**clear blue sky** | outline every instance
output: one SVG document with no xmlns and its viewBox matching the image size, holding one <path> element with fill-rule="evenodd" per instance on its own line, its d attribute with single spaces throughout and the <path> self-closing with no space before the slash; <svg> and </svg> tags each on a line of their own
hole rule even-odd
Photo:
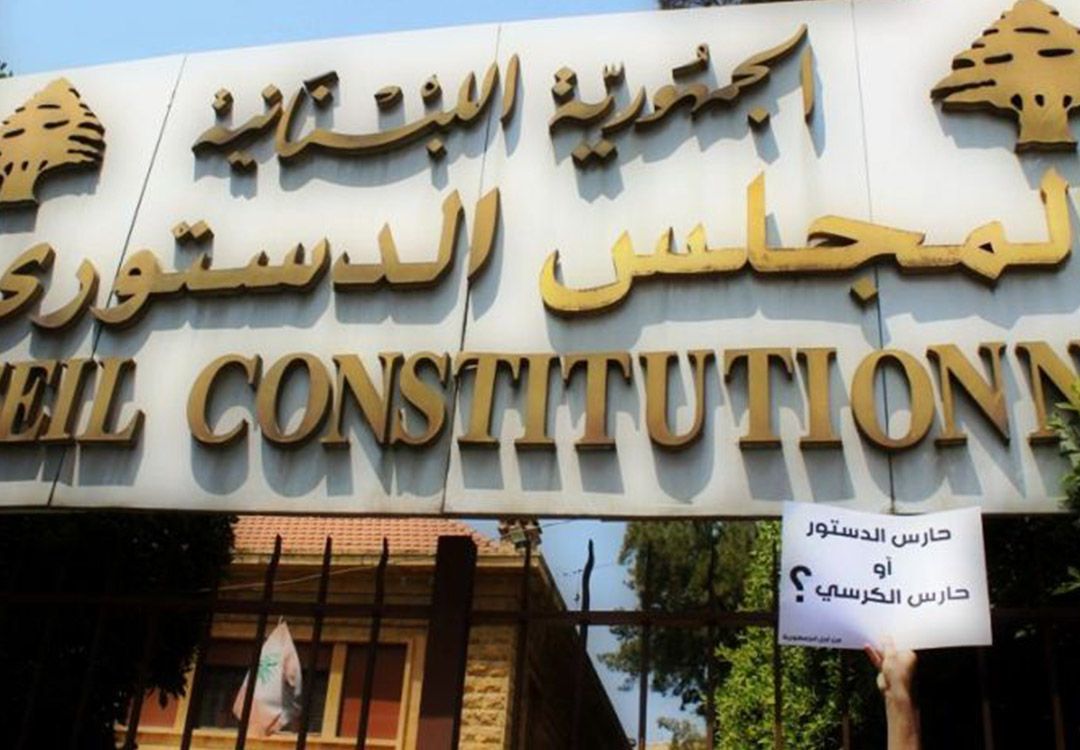
<svg viewBox="0 0 1080 750">
<path fill-rule="evenodd" d="M 421 28 L 587 14 L 656 9 L 655 0 L 471 0 L 392 2 L 329 0 L 187 0 L 172 2 L 137 0 L 0 0 L 0 55 L 18 75 L 178 53 Z M 589 538 L 596 542 L 596 562 L 592 590 L 594 608 L 634 608 L 636 599 L 624 584 L 626 573 L 616 562 L 625 524 L 588 521 L 555 521 L 546 526 L 543 552 L 568 605 L 574 608 Z M 637 693 L 616 690 L 623 677 L 600 670 L 629 734 L 635 734 L 637 722 Z M 655 717 L 679 714 L 678 701 L 654 695 L 650 698 L 651 740 L 664 736 L 655 728 Z M 594 654 L 613 649 L 616 643 L 609 631 L 600 628 L 590 636 L 590 651 Z M 476 524 L 485 532 L 494 533 L 494 522 Z"/>
<path fill-rule="evenodd" d="M 471 0 L 372 2 L 368 0 L 185 0 L 175 2 L 149 0 L 1 0 L 0 5 L 0 59 L 7 60 L 17 74 L 178 53 L 419 28 L 583 14 L 654 9 L 657 4 L 651 0 Z"/>
</svg>

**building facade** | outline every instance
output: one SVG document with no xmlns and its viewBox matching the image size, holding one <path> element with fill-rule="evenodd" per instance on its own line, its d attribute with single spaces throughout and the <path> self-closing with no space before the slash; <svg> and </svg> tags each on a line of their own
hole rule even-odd
<svg viewBox="0 0 1080 750">
<path fill-rule="evenodd" d="M 477 547 L 473 609 L 518 611 L 524 555 L 510 543 L 493 541 L 457 521 L 426 519 L 354 519 L 248 516 L 237 521 L 234 562 L 219 595 L 222 601 L 259 598 L 276 534 L 282 536 L 282 552 L 274 584 L 274 602 L 310 602 L 316 598 L 325 539 L 332 538 L 333 554 L 328 593 L 329 604 L 371 601 L 383 538 L 390 552 L 385 575 L 385 605 L 425 605 L 431 600 L 437 541 L 442 536 L 470 536 Z M 531 627 L 524 679 L 515 681 L 517 630 L 513 624 L 482 624 L 470 627 L 460 725 L 460 748 L 475 750 L 512 748 L 512 731 L 518 724 L 527 748 L 563 748 L 569 746 L 573 694 L 565 685 L 580 656 L 580 640 L 567 623 Z M 210 646 L 189 675 L 185 697 L 164 700 L 154 692 L 144 700 L 138 732 L 138 747 L 149 750 L 179 747 L 189 712 L 195 712 L 192 748 L 234 748 L 238 721 L 232 709 L 250 663 L 257 622 L 251 615 L 216 612 L 213 619 Z M 307 747 L 316 750 L 356 746 L 370 635 L 370 619 L 326 618 L 313 676 L 305 671 L 302 690 L 313 691 Z M 378 636 L 366 747 L 406 750 L 417 746 L 428 627 L 424 619 L 384 619 Z M 626 748 L 627 738 L 590 662 L 584 661 L 581 714 L 584 748 Z M 534 555 L 529 570 L 530 606 L 545 610 L 566 609 L 541 555 Z M 294 747 L 300 720 L 295 718 L 283 731 L 266 738 L 249 729 L 247 747 L 253 750 Z M 310 656 L 313 620 L 286 619 L 302 665 Z M 520 720 L 515 726 L 513 692 L 517 683 L 524 687 Z M 202 671 L 200 695 L 189 701 L 196 669 Z"/>
</svg>

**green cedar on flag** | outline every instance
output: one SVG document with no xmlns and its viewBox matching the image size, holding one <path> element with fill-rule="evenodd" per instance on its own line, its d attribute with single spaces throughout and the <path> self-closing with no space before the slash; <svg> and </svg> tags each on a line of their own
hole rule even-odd
<svg viewBox="0 0 1080 750">
<path fill-rule="evenodd" d="M 302 677 L 302 672 L 298 655 L 286 623 L 283 619 L 266 639 L 261 649 L 248 732 L 257 736 L 270 736 L 286 727 L 299 715 Z M 241 718 L 250 672 L 245 678 L 235 698 L 233 712 L 237 719 Z"/>
</svg>

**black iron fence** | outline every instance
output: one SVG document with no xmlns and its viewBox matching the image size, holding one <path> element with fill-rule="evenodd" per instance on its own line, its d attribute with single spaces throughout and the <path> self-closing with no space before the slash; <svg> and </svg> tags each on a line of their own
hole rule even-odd
<svg viewBox="0 0 1080 750">
<path fill-rule="evenodd" d="M 39 641 L 26 652 L 35 659 L 12 748 L 37 748 L 31 729 L 47 697 L 40 694 L 56 625 L 72 607 L 97 611 L 83 674 L 70 676 L 79 681 L 79 705 L 75 706 L 71 746 L 76 747 L 87 715 L 86 706 L 94 687 L 103 633 L 112 617 L 139 617 L 143 623 L 136 680 L 128 725 L 119 729 L 123 748 L 135 749 L 151 661 L 162 622 L 172 614 L 186 612 L 255 618 L 247 674 L 255 674 L 271 616 L 311 619 L 311 640 L 303 665 L 305 680 L 314 673 L 327 618 L 343 619 L 365 624 L 368 631 L 367 661 L 360 701 L 356 748 L 363 748 L 369 733 L 376 655 L 383 623 L 388 620 L 422 623 L 427 629 L 425 669 L 422 680 L 417 747 L 421 750 L 449 750 L 458 744 L 470 627 L 497 624 L 514 628 L 516 641 L 509 742 L 515 750 L 529 746 L 523 721 L 528 643 L 537 628 L 556 626 L 576 628 L 576 667 L 572 672 L 573 711 L 569 736 L 571 748 L 583 748 L 582 693 L 590 667 L 587 649 L 590 628 L 619 626 L 639 628 L 642 634 L 638 680 L 637 747 L 644 747 L 649 718 L 650 632 L 665 628 L 703 629 L 712 635 L 729 628 L 777 628 L 776 597 L 770 611 L 723 611 L 712 598 L 702 609 L 674 612 L 655 608 L 646 589 L 639 610 L 593 610 L 590 589 L 594 561 L 591 541 L 581 579 L 580 609 L 571 610 L 536 607 L 531 599 L 529 581 L 534 562 L 532 547 L 524 546 L 517 607 L 508 609 L 476 608 L 472 603 L 477 548 L 470 537 L 449 536 L 439 539 L 431 600 L 427 605 L 387 603 L 385 593 L 390 550 L 385 543 L 374 571 L 374 594 L 360 602 L 327 601 L 333 561 L 333 539 L 326 537 L 315 597 L 310 601 L 283 600 L 274 596 L 282 554 L 282 538 L 277 538 L 256 598 L 234 598 L 219 590 L 186 594 L 125 594 L 106 585 L 98 592 L 65 592 L 62 576 L 51 591 L 0 590 L 0 617 L 42 616 Z M 1032 690 L 1046 695 L 1042 718 L 1050 723 L 1055 750 L 1066 749 L 1077 719 L 1064 699 L 1055 646 L 1060 632 L 1080 633 L 1080 608 L 993 609 L 994 630 L 1024 625 L 1041 637 L 1041 669 L 1032 664 Z M 976 699 L 981 747 L 994 749 L 996 734 L 992 648 L 973 649 L 975 668 L 970 684 Z M 773 747 L 783 748 L 784 686 L 782 676 L 782 650 L 773 638 Z M 205 669 L 195 668 L 179 747 L 191 748 L 205 686 Z M 839 679 L 840 725 L 836 733 L 845 749 L 853 746 L 848 679 Z M 243 750 L 247 742 L 256 681 L 248 679 L 235 740 L 235 750 Z M 294 747 L 307 747 L 314 690 L 304 691 Z M 207 617 L 198 652 L 205 654 L 211 643 L 212 617 Z M 845 652 L 840 661 L 841 674 L 849 674 L 855 657 Z M 708 675 L 718 675 L 717 655 L 709 653 Z M 713 696 L 708 696 L 707 714 L 714 715 Z M 712 732 L 707 733 L 706 746 L 713 749 Z"/>
</svg>

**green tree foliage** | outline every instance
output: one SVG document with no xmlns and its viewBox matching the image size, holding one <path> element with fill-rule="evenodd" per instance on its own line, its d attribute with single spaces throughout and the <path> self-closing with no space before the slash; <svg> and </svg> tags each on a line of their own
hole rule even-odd
<svg viewBox="0 0 1080 750">
<path fill-rule="evenodd" d="M 628 524 L 619 558 L 621 564 L 630 564 L 630 579 L 626 582 L 643 600 L 646 590 L 646 549 L 649 557 L 648 596 L 656 607 L 669 611 L 703 610 L 709 603 L 708 586 L 711 547 L 715 556 L 713 583 L 717 608 L 734 611 L 742 600 L 744 576 L 753 538 L 753 524 L 680 521 L 675 522 L 633 522 Z M 680 698 L 684 707 L 692 706 L 704 716 L 707 693 L 723 680 L 728 667 L 720 660 L 710 686 L 707 655 L 715 646 L 705 629 L 670 628 L 653 631 L 650 655 L 652 688 Z M 639 628 L 613 627 L 613 631 L 620 642 L 618 650 L 600 657 L 608 667 L 628 675 L 627 687 L 635 684 L 632 679 L 639 674 L 641 638 Z M 720 633 L 720 642 L 727 642 L 731 635 Z"/>
<path fill-rule="evenodd" d="M 670 611 L 702 609 L 708 602 L 707 583 L 711 548 L 715 556 L 714 589 L 718 607 L 723 610 L 771 610 L 772 602 L 773 549 L 779 544 L 779 522 L 635 522 L 628 524 L 619 562 L 631 564 L 629 585 L 641 595 L 645 587 L 645 549 L 649 550 L 651 599 L 656 607 Z M 718 747 L 739 749 L 773 746 L 772 628 L 750 628 L 743 631 L 719 630 L 711 642 L 706 630 L 672 628 L 653 631 L 651 646 L 652 689 L 681 697 L 684 707 L 692 706 L 703 715 L 707 709 L 706 690 L 713 690 L 717 705 L 716 726 Z M 839 696 L 840 662 L 836 652 L 814 649 L 784 648 L 783 653 L 784 706 L 787 747 L 814 749 L 836 745 L 840 726 Z M 617 651 L 602 657 L 608 666 L 636 678 L 640 663 L 640 631 L 635 628 L 612 628 L 621 643 Z M 865 699 L 859 695 L 875 697 L 872 672 L 852 670 L 852 711 L 861 716 Z M 715 652 L 717 669 L 710 682 L 706 667 L 710 651 Z M 864 733 L 877 732 L 876 723 L 863 721 Z"/>
<path fill-rule="evenodd" d="M 773 649 L 775 634 L 772 628 L 744 628 L 731 643 L 718 645 L 721 657 L 731 665 L 729 675 L 717 692 L 717 747 L 726 750 L 773 747 L 774 719 Z M 816 750 L 840 745 L 840 695 L 841 665 L 839 651 L 784 646 L 781 650 L 782 711 L 785 747 L 794 750 Z M 747 610 L 770 610 L 773 604 L 774 588 L 774 552 L 778 554 L 780 542 L 780 522 L 758 522 L 746 576 L 743 606 Z M 850 699 L 851 714 L 857 719 L 865 713 L 865 696 L 870 695 L 865 672 L 856 672 L 848 678 L 853 680 Z M 873 745 L 856 743 L 860 747 Z"/>
<path fill-rule="evenodd" d="M 996 608 L 1076 606 L 1080 592 L 1061 593 L 1070 566 L 1080 559 L 1080 536 L 1071 517 L 1008 516 L 984 519 L 984 536 L 990 598 Z M 1001 747 L 1052 746 L 1053 738 L 1044 655 L 1044 631 L 1025 620 L 1000 622 L 994 633 L 995 646 L 986 659 L 996 742 Z M 732 665 L 729 677 L 716 693 L 718 747 L 733 750 L 773 747 L 773 630 L 753 627 L 742 632 L 734 646 L 720 646 L 722 657 Z M 918 679 L 925 748 L 977 747 L 982 745 L 979 667 L 975 649 L 944 649 L 921 652 Z M 811 750 L 840 746 L 840 655 L 837 651 L 782 647 L 782 715 L 786 748 Z M 854 747 L 884 747 L 884 712 L 874 684 L 874 672 L 860 654 L 849 655 L 848 688 Z M 746 583 L 745 606 L 754 609 L 771 607 L 774 545 L 779 548 L 779 522 L 760 522 Z M 1058 675 L 1071 675 L 1080 671 L 1080 640 L 1069 628 L 1050 634 Z M 1067 682 L 1064 701 L 1080 699 Z M 1078 728 L 1070 727 L 1070 742 L 1078 739 Z"/>
<path fill-rule="evenodd" d="M 1069 468 L 1062 477 L 1061 485 L 1066 495 L 1065 499 L 1068 507 L 1075 511 L 1080 510 L 1080 380 L 1072 384 L 1070 401 L 1057 404 L 1056 410 L 1050 421 L 1051 426 L 1058 436 L 1060 453 L 1069 461 Z"/>
<path fill-rule="evenodd" d="M 0 514 L 0 589 L 40 594 L 56 591 L 95 594 L 110 590 L 123 595 L 186 593 L 209 590 L 222 577 L 231 557 L 233 518 L 219 515 L 171 514 L 92 513 Z M 126 719 L 149 621 L 147 608 L 106 611 L 103 619 L 99 605 L 67 606 L 52 612 L 43 604 L 0 606 L 0 713 L 8 718 L 3 731 L 13 745 L 19 735 L 29 695 L 37 699 L 28 725 L 29 748 L 68 748 L 82 694 L 86 691 L 83 731 L 73 745 L 83 750 L 114 748 L 113 725 Z M 205 621 L 204 615 L 170 611 L 159 617 L 155 652 L 149 665 L 148 684 L 174 696 L 180 693 Z M 96 636 L 99 655 L 89 673 L 86 666 Z"/>
<path fill-rule="evenodd" d="M 631 563 L 631 585 L 640 592 L 644 587 L 644 549 L 650 548 L 653 606 L 668 610 L 695 609 L 708 599 L 704 585 L 711 548 L 717 553 L 715 581 L 719 606 L 726 609 L 769 610 L 772 606 L 774 566 L 773 554 L 780 542 L 779 522 L 739 523 L 639 522 L 629 524 L 621 559 Z M 683 629 L 654 630 L 652 646 L 653 688 L 683 697 L 683 703 L 704 711 L 705 655 L 715 646 L 720 668 L 715 680 L 716 736 L 718 748 L 742 750 L 773 747 L 773 629 L 749 628 L 738 632 L 719 632 L 715 643 L 709 643 L 706 632 Z M 874 683 L 874 671 L 859 653 L 786 647 L 781 649 L 782 713 L 786 749 L 812 750 L 840 746 L 842 657 L 847 660 L 845 668 L 853 747 L 884 746 L 884 711 Z M 1080 535 L 1071 516 L 1012 516 L 985 519 L 984 534 L 991 601 L 999 608 L 1075 606 L 1080 602 L 1080 584 L 1062 586 L 1080 557 Z M 1023 619 L 1001 621 L 994 631 L 995 645 L 986 658 L 997 744 L 1004 747 L 1053 745 L 1053 728 L 1046 689 L 1044 630 Z M 982 746 L 978 653 L 973 649 L 942 649 L 920 653 L 919 677 L 925 747 L 947 748 Z M 1080 695 L 1064 676 L 1080 672 L 1080 639 L 1065 627 L 1050 635 L 1064 700 L 1080 702 Z M 621 648 L 604 658 L 608 665 L 636 677 L 641 637 L 636 629 L 617 629 Z M 1069 741 L 1080 741 L 1080 728 L 1070 728 Z"/>
</svg>

